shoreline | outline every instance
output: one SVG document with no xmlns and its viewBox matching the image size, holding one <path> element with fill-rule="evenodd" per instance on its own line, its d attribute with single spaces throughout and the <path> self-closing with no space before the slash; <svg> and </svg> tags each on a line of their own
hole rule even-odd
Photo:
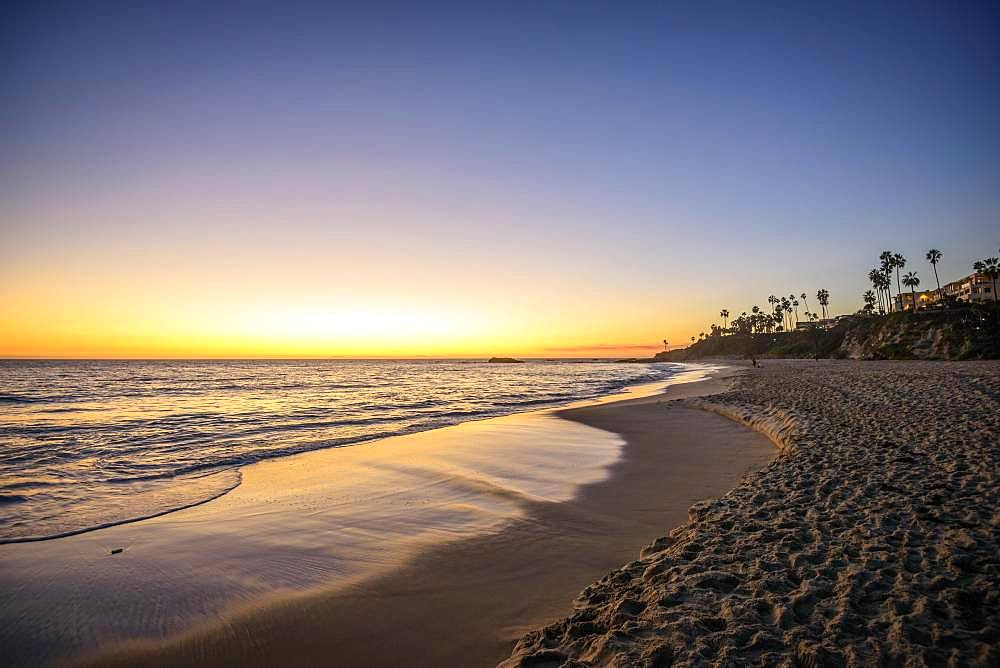
<svg viewBox="0 0 1000 668">
<path fill-rule="evenodd" d="M 691 502 L 727 491 L 747 470 L 759 467 L 776 455 L 767 439 L 722 417 L 691 409 L 662 410 L 663 400 L 727 389 L 731 369 L 702 381 L 669 385 L 666 392 L 632 399 L 604 400 L 556 411 L 563 429 L 575 424 L 601 423 L 597 429 L 609 428 L 609 419 L 625 431 L 625 446 L 608 475 L 583 486 L 573 498 L 557 502 L 529 498 L 524 514 L 495 531 L 430 546 L 380 575 L 344 586 L 275 596 L 209 624 L 165 639 L 126 642 L 75 658 L 74 663 L 200 663 L 231 663 L 236 657 L 246 663 L 315 662 L 337 657 L 341 665 L 437 664 L 492 665 L 508 656 L 516 638 L 535 625 L 563 615 L 573 595 L 594 578 L 632 556 L 663 529 L 684 522 Z M 665 457 L 661 449 L 672 440 L 674 447 Z M 747 447 L 756 451 L 747 458 Z"/>
<path fill-rule="evenodd" d="M 237 474 L 235 483 L 175 505 L 156 508 L 140 514 L 44 533 L 0 537 L 0 545 L 56 540 L 160 517 L 208 503 L 232 492 L 242 484 L 242 469 L 259 463 L 334 449 L 362 446 L 392 439 L 424 433 L 464 424 L 524 414 L 558 410 L 591 402 L 616 401 L 636 394 L 647 395 L 650 387 L 686 382 L 685 377 L 705 371 L 689 367 L 696 366 L 712 369 L 713 365 L 647 360 L 651 364 L 661 364 L 683 368 L 664 379 L 624 385 L 614 384 L 596 393 L 550 400 L 498 405 L 494 410 L 416 429 L 403 429 L 393 433 L 359 436 L 351 440 L 340 439 L 334 444 L 308 445 L 298 449 L 270 452 L 240 461 L 228 461 L 178 473 L 167 479 L 177 479 L 192 476 L 212 476 L 235 470 Z M 478 363 L 484 360 L 470 360 Z"/>
<path fill-rule="evenodd" d="M 240 468 L 243 484 L 211 502 L 152 518 L 57 539 L 0 545 L 0 645 L 14 664 L 32 664 L 105 648 L 116 643 L 176 636 L 282 597 L 352 586 L 355 582 L 400 568 L 422 549 L 498 530 L 524 513 L 528 504 L 537 501 L 561 502 L 571 499 L 580 485 L 606 479 L 609 466 L 619 458 L 625 442 L 616 435 L 555 417 L 561 406 L 444 427 L 343 448 L 328 448 L 260 461 Z M 682 385 L 703 375 L 705 368 L 699 365 L 665 380 L 629 387 L 625 398 L 661 392 L 665 384 Z M 576 401 L 569 405 L 592 405 L 623 400 L 622 392 Z"/>
</svg>

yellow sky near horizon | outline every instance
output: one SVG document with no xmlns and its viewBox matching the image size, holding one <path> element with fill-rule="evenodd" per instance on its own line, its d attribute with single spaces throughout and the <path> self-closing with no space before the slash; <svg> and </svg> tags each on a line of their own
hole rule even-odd
<svg viewBox="0 0 1000 668">
<path fill-rule="evenodd" d="M 569 289 L 563 284 L 533 286 L 514 277 L 501 281 L 445 280 L 413 267 L 392 273 L 412 276 L 412 281 L 390 279 L 376 271 L 347 280 L 333 271 L 274 267 L 268 272 L 247 271 L 252 265 L 216 263 L 207 271 L 203 259 L 139 254 L 102 263 L 76 255 L 8 266 L 0 297 L 0 357 L 85 358 L 420 357 L 476 357 L 496 355 L 551 357 L 616 357 L 649 355 L 662 348 L 662 339 L 670 333 L 681 343 L 698 324 L 670 321 L 657 305 L 658 296 L 596 286 Z"/>
</svg>

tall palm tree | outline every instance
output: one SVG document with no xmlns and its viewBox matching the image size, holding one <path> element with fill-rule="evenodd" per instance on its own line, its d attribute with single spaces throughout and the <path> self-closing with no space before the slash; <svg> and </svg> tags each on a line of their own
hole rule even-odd
<svg viewBox="0 0 1000 668">
<path fill-rule="evenodd" d="M 991 257 L 986 260 L 987 273 L 990 277 L 992 281 L 994 302 L 998 302 L 997 289 L 997 280 L 1000 275 L 1000 262 L 997 257 Z"/>
<path fill-rule="evenodd" d="M 807 295 L 804 291 L 799 297 L 803 300 L 803 304 L 806 312 L 808 313 L 809 309 L 807 301 Z"/>
<path fill-rule="evenodd" d="M 900 280 L 900 269 L 904 268 L 906 264 L 906 259 L 899 253 L 895 253 L 893 256 L 892 261 L 896 276 L 897 284 L 897 294 L 901 293 Z"/>
<path fill-rule="evenodd" d="M 912 307 L 913 312 L 917 310 L 917 302 L 915 294 L 915 288 L 921 283 L 916 273 L 911 271 L 904 275 L 902 279 L 902 284 L 905 285 L 911 289 Z"/>
<path fill-rule="evenodd" d="M 827 319 L 827 307 L 829 304 L 829 300 L 830 294 L 828 290 L 824 289 L 820 289 L 817 293 L 817 299 L 822 309 L 823 315 L 823 319 Z"/>
<path fill-rule="evenodd" d="M 724 309 L 720 311 L 720 315 L 724 320 L 724 328 L 728 329 L 728 323 L 729 311 L 726 309 Z"/>
<path fill-rule="evenodd" d="M 881 311 L 882 301 L 882 292 L 881 288 L 883 275 L 877 267 L 871 269 L 868 275 L 874 289 L 880 309 Z"/>
<path fill-rule="evenodd" d="M 880 267 L 882 272 L 887 279 L 891 274 L 894 267 L 894 255 L 891 251 L 885 250 L 880 255 Z M 892 297 L 891 292 L 891 285 L 890 283 L 889 293 L 887 301 L 890 308 L 891 306 Z"/>
<path fill-rule="evenodd" d="M 799 319 L 797 308 L 799 304 L 798 300 L 793 293 L 790 297 L 790 300 L 795 317 L 795 323 L 797 327 Z"/>
<path fill-rule="evenodd" d="M 1000 262 L 997 257 L 991 257 L 984 260 L 974 263 L 973 268 L 978 273 L 984 274 L 992 279 L 993 291 L 993 301 L 997 302 L 997 290 L 996 292 L 997 279 L 1000 274 Z"/>
<path fill-rule="evenodd" d="M 884 313 L 891 312 L 893 305 L 893 298 L 891 290 L 890 272 L 891 268 L 882 267 L 874 270 L 875 274 L 873 282 L 880 297 L 880 312 Z"/>
<path fill-rule="evenodd" d="M 926 252 L 926 259 L 931 263 L 933 268 L 937 286 L 938 300 L 940 301 L 942 297 L 940 283 L 936 266 L 943 254 L 938 250 L 933 248 Z"/>
<path fill-rule="evenodd" d="M 663 341 L 664 348 L 664 352 L 668 350 L 668 342 L 665 338 Z"/>
</svg>

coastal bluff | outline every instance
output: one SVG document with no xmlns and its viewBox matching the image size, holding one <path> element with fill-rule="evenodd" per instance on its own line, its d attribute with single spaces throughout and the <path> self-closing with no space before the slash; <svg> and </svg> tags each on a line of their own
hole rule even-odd
<svg viewBox="0 0 1000 668">
<path fill-rule="evenodd" d="M 513 358 L 505 357 L 492 357 L 487 360 L 488 363 L 507 364 L 520 364 L 524 361 Z"/>
<path fill-rule="evenodd" d="M 843 319 L 831 329 L 765 333 L 713 335 L 695 342 L 685 348 L 658 353 L 653 360 L 674 362 L 716 358 L 748 357 L 751 351 L 759 358 L 822 358 L 868 360 L 971 360 L 1000 359 L 1000 306 L 993 304 L 977 304 L 969 307 L 940 310 L 905 311 L 879 316 L 857 314 Z"/>
</svg>

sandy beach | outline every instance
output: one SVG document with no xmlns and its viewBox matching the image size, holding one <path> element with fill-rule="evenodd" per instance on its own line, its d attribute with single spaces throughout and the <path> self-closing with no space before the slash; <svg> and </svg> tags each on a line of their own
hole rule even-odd
<svg viewBox="0 0 1000 668">
<path fill-rule="evenodd" d="M 684 404 L 726 415 L 768 434 L 781 449 L 781 456 L 718 499 L 693 505 L 688 522 L 653 542 L 638 558 L 581 591 L 568 617 L 526 635 L 505 665 L 823 665 L 998 665 L 1000 638 L 1000 364 L 993 362 L 766 362 L 765 367 L 740 376 L 732 390 Z"/>
<path fill-rule="evenodd" d="M 573 595 L 603 573 L 628 559 L 648 538 L 682 522 L 692 501 L 721 494 L 776 453 L 764 437 L 723 417 L 686 407 L 663 411 L 662 383 L 625 395 L 587 401 L 576 408 L 523 413 L 354 446 L 280 458 L 242 468 L 243 484 L 219 499 L 165 516 L 55 540 L 0 546 L 3 621 L 0 644 L 16 666 L 63 658 L 86 662 L 229 663 L 233 661 L 314 663 L 335 656 L 341 665 L 437 664 L 492 665 L 509 654 L 517 638 L 533 627 L 558 618 Z M 666 397 L 697 396 L 729 387 L 724 374 L 696 383 L 697 372 L 678 377 Z"/>
<path fill-rule="evenodd" d="M 16 665 L 54 659 L 88 665 L 288 664 L 521 666 L 548 665 L 997 665 L 1000 609 L 999 363 L 767 361 L 761 369 L 716 368 L 709 378 L 622 400 L 614 396 L 564 409 L 526 413 L 386 440 L 379 445 L 309 453 L 246 467 L 244 484 L 221 499 L 163 517 L 55 541 L 1 546 L 5 598 L 2 643 Z M 108 606 L 133 611 L 125 624 L 106 626 Z M 124 559 L 113 561 L 106 548 L 125 543 Z"/>
</svg>

